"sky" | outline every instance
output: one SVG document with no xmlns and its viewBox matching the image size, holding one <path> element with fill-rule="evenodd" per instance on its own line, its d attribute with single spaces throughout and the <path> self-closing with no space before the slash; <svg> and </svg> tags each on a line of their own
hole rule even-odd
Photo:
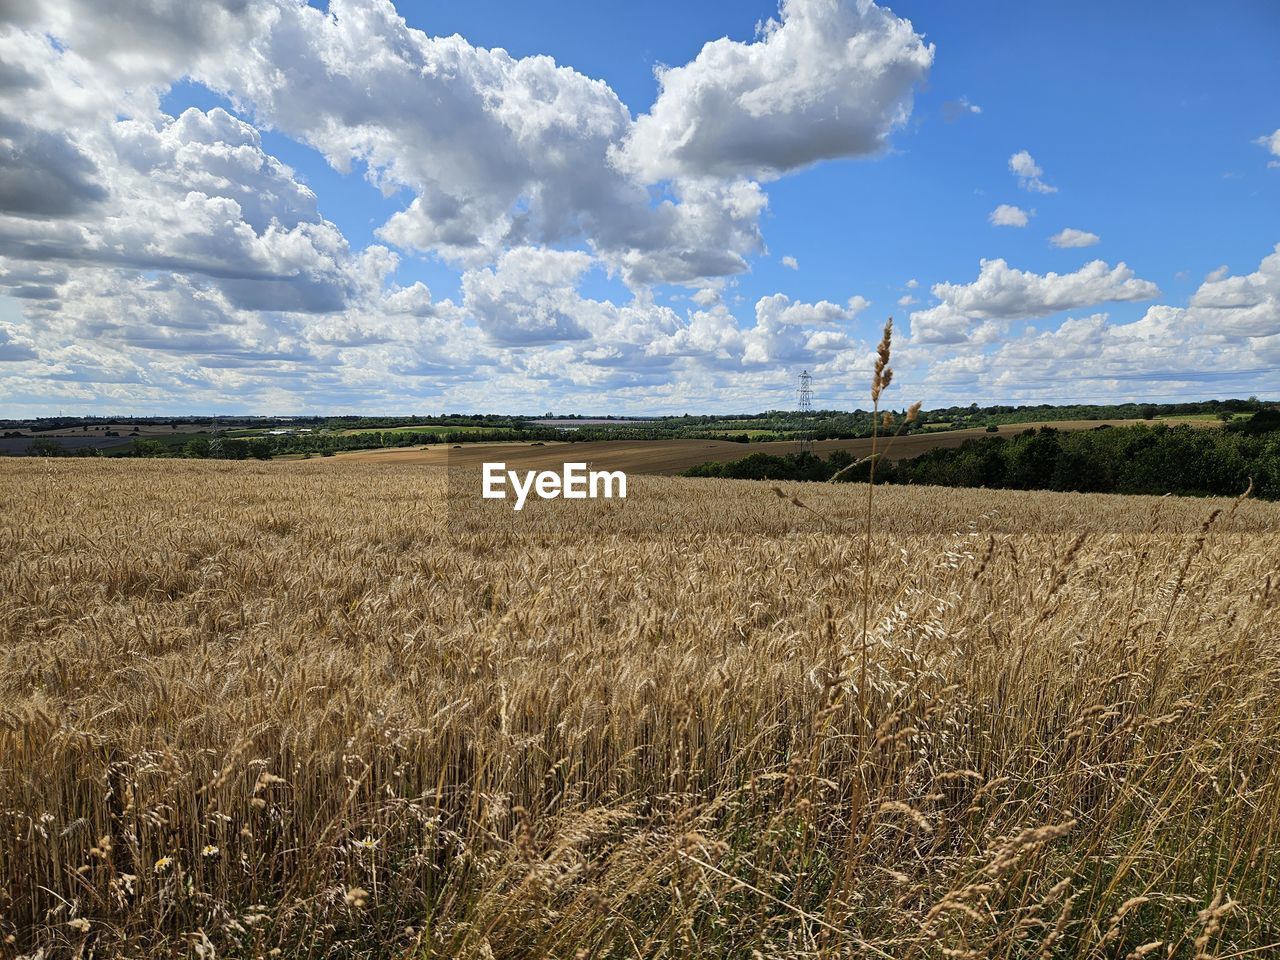
<svg viewBox="0 0 1280 960">
<path fill-rule="evenodd" d="M 1280 395 L 1280 5 L 1264 0 L 1221 3 L 874 3 L 864 0 L 676 2 L 295 0 L 50 0 L 36 5 L 0 0 L 0 416 L 505 412 L 629 414 L 744 412 L 794 407 L 797 374 L 809 369 L 818 408 L 866 407 L 873 353 L 886 319 L 894 319 L 892 405 L 1157 401 Z"/>
</svg>

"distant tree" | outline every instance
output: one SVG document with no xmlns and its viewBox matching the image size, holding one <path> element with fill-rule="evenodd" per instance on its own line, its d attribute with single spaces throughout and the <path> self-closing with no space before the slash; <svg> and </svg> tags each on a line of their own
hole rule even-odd
<svg viewBox="0 0 1280 960">
<path fill-rule="evenodd" d="M 1153 420 L 1156 416 L 1158 412 L 1158 408 L 1153 405 L 1141 405 L 1140 412 L 1142 419 L 1147 420 Z"/>
<path fill-rule="evenodd" d="M 274 451 L 273 445 L 270 439 L 263 437 L 254 437 L 249 440 L 248 445 L 248 452 L 251 457 L 261 460 L 270 460 Z"/>
<path fill-rule="evenodd" d="M 52 457 L 60 456 L 64 453 L 64 449 L 55 439 L 42 437 L 34 439 L 28 448 L 28 453 L 33 456 Z"/>
<path fill-rule="evenodd" d="M 146 439 L 140 439 L 133 442 L 132 455 L 139 457 L 160 457 L 165 456 L 168 452 L 168 448 L 162 443 L 156 440 Z"/>
<path fill-rule="evenodd" d="M 1232 424 L 1232 430 L 1246 434 L 1262 434 L 1280 430 L 1280 410 L 1269 408 L 1263 408 L 1247 419 Z"/>
<path fill-rule="evenodd" d="M 1009 485 L 1019 489 L 1045 489 L 1051 486 L 1060 447 L 1059 433 L 1051 428 L 1042 428 L 1034 433 L 1028 431 L 1021 435 L 1013 447 L 1007 474 Z"/>
</svg>

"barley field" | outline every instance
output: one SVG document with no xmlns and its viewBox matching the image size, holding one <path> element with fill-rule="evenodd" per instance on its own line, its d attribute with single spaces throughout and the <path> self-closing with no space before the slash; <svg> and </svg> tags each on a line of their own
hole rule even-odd
<svg viewBox="0 0 1280 960">
<path fill-rule="evenodd" d="M 26 460 L 0 462 L 0 954 L 6 957 L 949 958 L 1268 957 L 1280 949 L 1280 504 L 898 487 L 875 490 L 868 540 L 865 486 L 804 486 L 632 476 L 627 501 L 532 502 L 522 513 L 470 496 L 467 477 L 428 467 L 333 460 L 287 463 Z"/>
</svg>

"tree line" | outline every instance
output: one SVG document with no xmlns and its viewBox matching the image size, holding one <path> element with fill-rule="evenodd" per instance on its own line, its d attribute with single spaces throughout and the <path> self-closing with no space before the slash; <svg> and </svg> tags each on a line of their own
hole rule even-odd
<svg viewBox="0 0 1280 960">
<path fill-rule="evenodd" d="M 897 461 L 882 459 L 875 465 L 875 482 L 1000 489 L 1043 490 L 1109 493 L 1233 496 L 1243 491 L 1252 479 L 1256 497 L 1280 500 L 1280 413 L 1270 411 L 1242 424 L 1219 429 L 1186 426 L 1140 425 L 1068 431 L 1045 427 L 1008 437 L 992 436 L 972 439 L 955 448 L 937 448 L 913 458 Z M 759 453 L 734 462 L 702 464 L 687 471 L 686 476 L 751 479 L 867 482 L 873 466 L 869 460 L 857 460 L 847 451 L 835 451 L 825 459 L 807 452 L 775 456 Z"/>
</svg>

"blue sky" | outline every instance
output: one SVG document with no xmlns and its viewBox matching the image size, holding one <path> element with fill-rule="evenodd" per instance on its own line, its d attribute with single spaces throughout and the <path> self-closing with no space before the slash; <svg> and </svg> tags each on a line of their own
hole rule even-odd
<svg viewBox="0 0 1280 960">
<path fill-rule="evenodd" d="M 351 0 L 306 10 L 289 0 L 251 0 L 190 18 L 152 0 L 59 1 L 4 26 L 5 59 L 28 80 L 0 86 L 0 136 L 11 144 L 0 172 L 0 413 L 540 410 L 635 413 L 763 409 L 790 405 L 796 373 L 813 369 L 819 406 L 864 404 L 870 350 L 887 315 L 897 322 L 897 402 L 925 404 L 1189 399 L 1275 393 L 1280 352 L 1280 7 L 1259 0 L 1229 4 L 873 4 L 848 0 L 629 5 Z"/>
</svg>

